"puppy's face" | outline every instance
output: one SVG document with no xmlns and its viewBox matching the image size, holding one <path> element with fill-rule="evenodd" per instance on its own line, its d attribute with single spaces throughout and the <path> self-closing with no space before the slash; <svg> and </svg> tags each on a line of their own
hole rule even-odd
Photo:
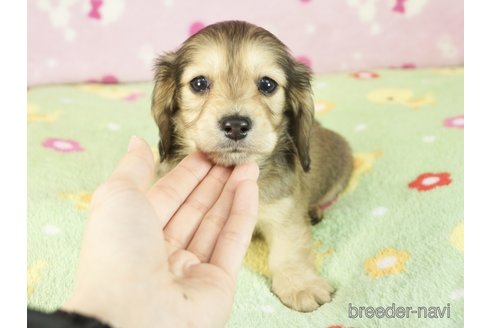
<svg viewBox="0 0 492 328">
<path fill-rule="evenodd" d="M 161 140 L 160 147 L 162 160 L 176 152 L 187 152 L 197 149 L 205 153 L 216 163 L 228 166 L 250 161 L 258 161 L 269 156 L 276 148 L 280 138 L 291 140 L 292 152 L 297 154 L 306 170 L 309 166 L 308 144 L 310 127 L 312 123 L 313 109 L 310 91 L 310 72 L 306 67 L 294 61 L 283 44 L 270 33 L 258 27 L 242 22 L 225 22 L 210 26 L 186 41 L 178 51 L 159 57 L 156 67 L 156 82 L 153 98 L 153 113 L 160 130 Z"/>
</svg>

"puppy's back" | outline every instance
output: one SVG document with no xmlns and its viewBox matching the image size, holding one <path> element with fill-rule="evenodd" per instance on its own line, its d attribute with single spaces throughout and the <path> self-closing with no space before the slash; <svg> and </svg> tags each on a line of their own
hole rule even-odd
<svg viewBox="0 0 492 328">
<path fill-rule="evenodd" d="M 317 205 L 323 202 L 332 200 L 346 187 L 353 169 L 353 159 L 350 146 L 344 138 L 337 133 L 328 129 L 323 128 L 316 120 L 313 125 L 310 146 L 311 168 L 309 172 L 304 174 L 303 184 L 304 190 L 309 196 L 309 201 L 310 205 Z"/>
</svg>

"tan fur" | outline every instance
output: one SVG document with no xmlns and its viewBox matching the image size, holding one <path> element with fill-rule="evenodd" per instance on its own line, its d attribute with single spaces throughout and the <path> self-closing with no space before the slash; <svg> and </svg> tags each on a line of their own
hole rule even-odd
<svg viewBox="0 0 492 328">
<path fill-rule="evenodd" d="M 161 159 L 159 174 L 164 174 L 192 151 L 201 150 L 215 163 L 228 166 L 255 160 L 260 167 L 260 208 L 257 229 L 265 238 L 270 248 L 269 265 L 272 275 L 272 289 L 287 306 L 300 311 L 311 311 L 330 300 L 333 289 L 315 270 L 311 252 L 309 213 L 319 215 L 319 205 L 324 201 L 333 199 L 343 190 L 348 182 L 353 166 L 350 148 L 343 138 L 314 121 L 314 109 L 310 83 L 311 73 L 308 68 L 294 60 L 284 45 L 269 32 L 248 23 L 232 21 L 211 25 L 186 41 L 178 51 L 159 57 L 156 63 L 156 82 L 153 95 L 152 110 L 160 132 L 159 148 Z M 221 118 L 235 114 L 249 117 L 252 122 L 252 128 L 244 139 L 237 141 L 228 140 L 218 126 Z M 274 93 L 266 95 L 258 91 L 257 81 L 266 75 L 279 85 Z M 211 83 L 209 90 L 200 94 L 192 90 L 189 82 L 197 76 L 206 76 Z"/>
</svg>

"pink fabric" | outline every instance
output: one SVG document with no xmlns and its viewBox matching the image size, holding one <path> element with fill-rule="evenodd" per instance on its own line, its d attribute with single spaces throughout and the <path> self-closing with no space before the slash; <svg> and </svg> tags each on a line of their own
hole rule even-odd
<svg viewBox="0 0 492 328">
<path fill-rule="evenodd" d="M 214 22 L 233 19 L 245 20 L 266 28 L 278 36 L 292 51 L 299 60 L 311 66 L 316 73 L 388 67 L 412 68 L 417 67 L 463 65 L 463 0 L 343 0 L 337 1 L 315 0 L 257 0 L 239 1 L 217 0 L 155 0 L 137 1 L 111 0 L 33 0 L 28 2 L 28 84 L 33 85 L 37 84 L 94 81 L 109 83 L 152 79 L 152 63 L 157 54 L 175 49 L 191 34 Z"/>
</svg>

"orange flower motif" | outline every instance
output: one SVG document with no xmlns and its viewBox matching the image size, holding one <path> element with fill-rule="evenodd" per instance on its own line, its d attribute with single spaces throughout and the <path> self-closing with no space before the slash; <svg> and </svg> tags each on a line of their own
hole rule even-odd
<svg viewBox="0 0 492 328">
<path fill-rule="evenodd" d="M 409 188 L 413 188 L 419 191 L 427 191 L 433 189 L 437 187 L 449 185 L 452 181 L 449 173 L 445 172 L 441 173 L 425 173 L 420 175 L 413 181 L 408 184 Z"/>
<path fill-rule="evenodd" d="M 409 257 L 409 253 L 405 251 L 402 251 L 391 248 L 387 248 L 379 251 L 376 255 L 365 262 L 364 267 L 370 277 L 375 278 L 380 278 L 388 275 L 400 273 L 404 270 L 406 262 Z"/>
<path fill-rule="evenodd" d="M 379 74 L 375 73 L 376 72 L 364 71 L 358 71 L 351 74 L 354 78 L 364 80 L 376 79 L 379 78 Z"/>
</svg>

